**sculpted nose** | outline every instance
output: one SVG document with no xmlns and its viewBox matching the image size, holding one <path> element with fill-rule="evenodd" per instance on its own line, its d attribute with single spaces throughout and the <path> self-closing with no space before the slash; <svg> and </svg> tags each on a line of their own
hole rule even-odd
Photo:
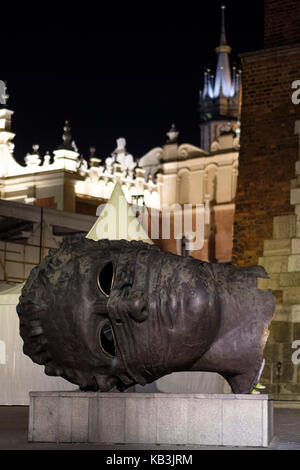
<svg viewBox="0 0 300 470">
<path fill-rule="evenodd" d="M 148 316 L 147 306 L 147 302 L 143 295 L 143 293 L 139 293 L 135 292 L 132 295 L 123 300 L 124 304 L 124 306 L 127 312 L 134 320 L 138 322 L 142 322 L 146 320 Z"/>
</svg>

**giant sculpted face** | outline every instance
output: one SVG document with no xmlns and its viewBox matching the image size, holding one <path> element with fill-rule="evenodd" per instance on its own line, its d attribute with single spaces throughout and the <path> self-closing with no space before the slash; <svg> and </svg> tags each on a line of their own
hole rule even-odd
<svg viewBox="0 0 300 470">
<path fill-rule="evenodd" d="M 234 393 L 249 393 L 260 369 L 263 358 L 263 350 L 268 334 L 267 327 L 274 312 L 274 299 L 270 291 L 259 290 L 256 286 L 258 277 L 267 277 L 262 267 L 238 268 L 228 264 L 206 263 L 190 257 L 183 257 L 160 251 L 157 247 L 140 242 L 114 241 L 103 240 L 98 242 L 85 239 L 80 242 L 53 250 L 31 273 L 23 289 L 17 309 L 20 320 L 20 332 L 24 342 L 24 352 L 30 356 L 34 362 L 45 365 L 45 374 L 61 376 L 73 383 L 78 384 L 82 390 L 121 391 L 137 383 L 144 385 L 172 372 L 193 370 L 218 372 L 229 382 Z"/>
</svg>

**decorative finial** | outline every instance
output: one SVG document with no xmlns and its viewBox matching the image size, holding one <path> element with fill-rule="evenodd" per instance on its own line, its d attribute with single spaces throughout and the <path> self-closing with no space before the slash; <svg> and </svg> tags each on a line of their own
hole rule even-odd
<svg viewBox="0 0 300 470">
<path fill-rule="evenodd" d="M 39 153 L 39 146 L 38 144 L 34 144 L 33 146 L 32 144 L 32 153 L 27 153 L 25 160 L 26 166 L 39 166 L 41 163 L 41 161 Z"/>
<path fill-rule="evenodd" d="M 111 155 L 114 160 L 115 161 L 119 161 L 119 156 L 122 155 L 127 154 L 126 149 L 126 139 L 122 137 L 120 137 L 116 140 L 117 144 L 117 148 L 111 153 Z"/>
<path fill-rule="evenodd" d="M 4 107 L 7 103 L 9 96 L 7 92 L 7 84 L 5 81 L 1 80 L 0 81 L 0 105 Z"/>
<path fill-rule="evenodd" d="M 93 146 L 91 146 L 89 150 L 90 152 L 89 161 L 90 167 L 99 167 L 101 163 L 101 159 L 96 157 L 96 148 Z"/>
<path fill-rule="evenodd" d="M 179 135 L 179 133 L 176 129 L 176 127 L 174 123 L 171 125 L 171 129 L 166 134 L 168 138 L 167 144 L 168 143 L 176 143 Z"/>
<path fill-rule="evenodd" d="M 33 154 L 38 155 L 39 153 L 39 144 L 34 144 L 33 146 L 32 144 Z"/>
<path fill-rule="evenodd" d="M 89 150 L 90 152 L 90 158 L 94 158 L 95 157 L 96 149 L 94 146 L 91 146 Z"/>
<path fill-rule="evenodd" d="M 72 145 L 74 151 L 77 152 L 78 152 L 78 148 L 75 142 L 75 140 L 72 140 L 71 146 Z"/>
<path fill-rule="evenodd" d="M 126 139 L 122 137 L 121 137 L 117 139 L 117 149 L 115 150 L 125 151 L 126 149 Z"/>
<path fill-rule="evenodd" d="M 65 123 L 63 130 L 64 130 L 63 137 L 62 135 L 63 142 L 59 148 L 62 149 L 74 151 L 74 148 L 72 140 L 71 129 L 69 121 L 66 120 Z"/>
<path fill-rule="evenodd" d="M 44 157 L 44 163 L 43 163 L 45 166 L 50 165 L 50 158 L 51 160 L 50 152 L 48 151 L 46 151 L 46 153 Z"/>
</svg>

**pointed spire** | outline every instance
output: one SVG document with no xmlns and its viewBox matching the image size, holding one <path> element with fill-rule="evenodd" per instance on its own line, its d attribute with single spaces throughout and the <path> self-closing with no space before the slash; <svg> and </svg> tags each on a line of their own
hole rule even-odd
<svg viewBox="0 0 300 470">
<path fill-rule="evenodd" d="M 225 22 L 225 10 L 226 8 L 224 4 L 221 7 L 221 28 L 220 41 L 219 45 L 216 49 L 217 54 L 218 53 L 223 52 L 230 53 L 231 49 L 231 48 L 227 43 L 226 31 Z"/>
<path fill-rule="evenodd" d="M 227 45 L 226 33 L 225 24 L 225 12 L 226 6 L 223 4 L 221 7 L 222 16 L 221 23 L 221 33 L 220 42 L 220 46 Z"/>
<path fill-rule="evenodd" d="M 202 94 L 202 98 L 209 96 L 209 71 L 207 68 L 204 73 L 204 84 Z"/>
<path fill-rule="evenodd" d="M 213 85 L 214 75 L 212 74 L 210 69 L 207 69 L 208 76 L 207 80 L 208 86 L 208 94 L 210 98 L 213 98 Z"/>
<path fill-rule="evenodd" d="M 214 87 L 214 96 L 215 98 L 221 95 L 228 97 L 232 96 L 232 86 L 230 65 L 229 60 L 229 55 L 232 49 L 227 44 L 226 34 L 225 27 L 225 6 L 224 3 L 221 7 L 222 16 L 221 23 L 221 30 L 220 45 L 216 49 L 218 56 L 217 64 L 216 77 Z"/>
<path fill-rule="evenodd" d="M 229 56 L 232 48 L 227 44 L 225 16 L 225 7 L 224 2 L 221 4 L 220 33 L 220 39 L 219 44 L 215 50 L 217 54 L 217 64 L 215 76 L 207 69 L 204 77 L 204 84 L 202 92 L 200 92 L 199 108 L 200 112 L 201 145 L 205 150 L 209 150 L 215 137 L 211 127 L 213 121 L 218 121 L 220 116 L 226 117 L 233 122 L 240 113 L 238 100 L 241 95 L 241 77 L 238 69 L 235 66 L 231 71 Z"/>
</svg>

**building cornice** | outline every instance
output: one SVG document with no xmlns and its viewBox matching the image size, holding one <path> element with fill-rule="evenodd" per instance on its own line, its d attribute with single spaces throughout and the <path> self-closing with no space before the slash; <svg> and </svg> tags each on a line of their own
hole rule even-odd
<svg viewBox="0 0 300 470">
<path fill-rule="evenodd" d="M 45 208 L 43 210 L 43 219 L 50 225 L 61 226 L 66 228 L 75 229 L 88 232 L 95 222 L 97 217 L 86 215 L 67 212 Z M 41 208 L 39 207 L 11 201 L 0 200 L 0 215 L 2 216 L 15 218 L 23 220 L 39 223 L 40 221 Z"/>
<path fill-rule="evenodd" d="M 239 152 L 230 150 L 219 152 L 214 154 L 210 156 L 199 158 L 191 157 L 183 159 L 165 162 L 161 164 L 161 168 L 163 172 L 172 173 L 175 171 L 171 171 L 176 168 L 177 171 L 184 167 L 188 167 L 192 171 L 201 170 L 212 164 L 213 164 L 219 167 L 231 165 L 238 160 Z"/>
<path fill-rule="evenodd" d="M 28 180 L 32 180 L 32 178 L 37 178 L 35 179 L 40 180 L 51 178 L 54 174 L 55 178 L 60 173 L 62 177 L 67 176 L 71 176 L 78 180 L 84 180 L 84 176 L 83 178 L 79 173 L 64 169 L 54 169 L 46 170 L 42 171 L 41 171 L 29 173 L 25 173 L 14 175 L 6 176 L 1 178 L 2 182 L 9 181 L 16 179 Z"/>
</svg>

